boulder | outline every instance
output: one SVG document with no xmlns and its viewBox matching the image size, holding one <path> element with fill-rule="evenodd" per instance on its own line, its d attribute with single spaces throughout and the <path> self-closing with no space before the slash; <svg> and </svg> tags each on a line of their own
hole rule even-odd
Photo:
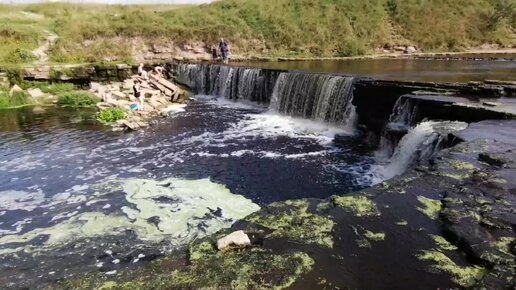
<svg viewBox="0 0 516 290">
<path fill-rule="evenodd" d="M 9 92 L 9 96 L 11 96 L 16 92 L 23 92 L 23 89 L 17 85 L 14 85 Z"/>
<path fill-rule="evenodd" d="M 90 85 L 90 91 L 95 93 L 101 91 L 105 91 L 105 88 L 104 90 L 100 89 L 103 87 L 100 83 L 96 82 L 91 82 Z"/>
<path fill-rule="evenodd" d="M 222 238 L 217 241 L 217 248 L 220 250 L 226 249 L 228 247 L 232 245 L 239 246 L 247 246 L 251 245 L 251 241 L 247 234 L 245 234 L 241 229 L 240 231 L 236 231 Z"/>
<path fill-rule="evenodd" d="M 27 92 L 28 93 L 30 97 L 35 98 L 39 98 L 44 96 L 45 94 L 38 88 L 34 88 L 36 89 L 28 89 Z"/>
<path fill-rule="evenodd" d="M 130 120 L 123 120 L 121 123 L 126 127 L 131 130 L 136 130 L 140 129 L 140 125 L 139 127 L 138 123 L 129 121 Z"/>
<path fill-rule="evenodd" d="M 405 51 L 405 53 L 409 54 L 413 54 L 413 53 L 417 52 L 417 49 L 413 46 L 408 46 Z"/>
<path fill-rule="evenodd" d="M 118 99 L 128 99 L 128 96 L 125 94 L 119 91 L 115 90 L 113 92 L 112 90 L 112 95 Z"/>
</svg>

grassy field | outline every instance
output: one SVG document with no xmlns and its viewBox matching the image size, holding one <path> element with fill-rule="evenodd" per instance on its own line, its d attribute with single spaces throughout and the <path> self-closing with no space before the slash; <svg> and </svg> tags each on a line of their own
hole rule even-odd
<svg viewBox="0 0 516 290">
<path fill-rule="evenodd" d="M 170 47 L 181 47 L 187 44 L 215 44 L 220 37 L 228 38 L 232 44 L 234 53 L 251 56 L 353 56 L 371 53 L 378 48 L 395 45 L 412 44 L 426 51 L 458 51 L 487 44 L 508 47 L 516 46 L 516 4 L 514 0 L 335 0 L 222 0 L 212 4 L 196 6 L 114 6 L 49 4 L 9 7 L 0 5 L 1 23 L 0 34 L 0 39 L 9 43 L 0 49 L 0 62 L 31 62 L 30 55 L 24 56 L 26 50 L 34 48 L 47 30 L 55 32 L 60 38 L 49 52 L 51 61 L 65 63 L 111 61 L 131 61 L 135 52 L 143 45 L 164 45 Z"/>
</svg>

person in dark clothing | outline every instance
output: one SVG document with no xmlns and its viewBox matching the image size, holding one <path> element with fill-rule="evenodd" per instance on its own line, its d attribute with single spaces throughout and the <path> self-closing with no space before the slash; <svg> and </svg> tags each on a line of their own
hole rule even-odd
<svg viewBox="0 0 516 290">
<path fill-rule="evenodd" d="M 225 64 L 229 63 L 228 62 L 229 56 L 229 46 L 227 42 L 222 38 L 221 39 L 219 45 L 219 47 L 222 59 Z"/>
<path fill-rule="evenodd" d="M 211 52 L 213 60 L 217 60 L 218 58 L 218 53 L 216 47 L 213 45 L 211 48 Z"/>
</svg>

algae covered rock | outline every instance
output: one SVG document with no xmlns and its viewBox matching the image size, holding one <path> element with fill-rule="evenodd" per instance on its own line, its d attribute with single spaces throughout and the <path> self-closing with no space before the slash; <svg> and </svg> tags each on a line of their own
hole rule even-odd
<svg viewBox="0 0 516 290">
<path fill-rule="evenodd" d="M 309 212 L 309 202 L 305 200 L 296 200 L 277 203 L 272 204 L 263 210 L 256 213 L 246 218 L 246 221 L 262 226 L 271 231 L 267 236 L 269 238 L 283 238 L 307 244 L 316 244 L 323 247 L 331 248 L 333 245 L 332 230 L 335 223 L 329 218 Z"/>
</svg>

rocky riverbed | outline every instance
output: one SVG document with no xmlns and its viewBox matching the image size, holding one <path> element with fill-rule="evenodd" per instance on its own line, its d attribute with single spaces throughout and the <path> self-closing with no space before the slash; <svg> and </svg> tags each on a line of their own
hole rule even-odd
<svg viewBox="0 0 516 290">
<path fill-rule="evenodd" d="M 233 227 L 194 243 L 182 250 L 153 262 L 145 269 L 122 272 L 113 278 L 95 272 L 78 280 L 61 281 L 59 287 L 65 289 L 89 289 L 97 287 L 104 289 L 146 289 L 223 288 L 228 287 L 242 289 L 288 287 L 294 289 L 332 289 L 344 287 L 364 289 L 383 288 L 411 289 L 468 288 L 506 289 L 515 287 L 515 226 L 516 184 L 513 179 L 516 171 L 516 142 L 516 121 L 508 120 L 473 123 L 468 128 L 452 135 L 459 144 L 442 152 L 427 166 L 421 166 L 401 176 L 356 193 L 333 196 L 327 199 L 303 199 L 274 203 L 236 223 Z M 235 230 L 242 230 L 250 236 L 251 246 L 217 250 L 216 243 L 218 239 Z"/>
</svg>

